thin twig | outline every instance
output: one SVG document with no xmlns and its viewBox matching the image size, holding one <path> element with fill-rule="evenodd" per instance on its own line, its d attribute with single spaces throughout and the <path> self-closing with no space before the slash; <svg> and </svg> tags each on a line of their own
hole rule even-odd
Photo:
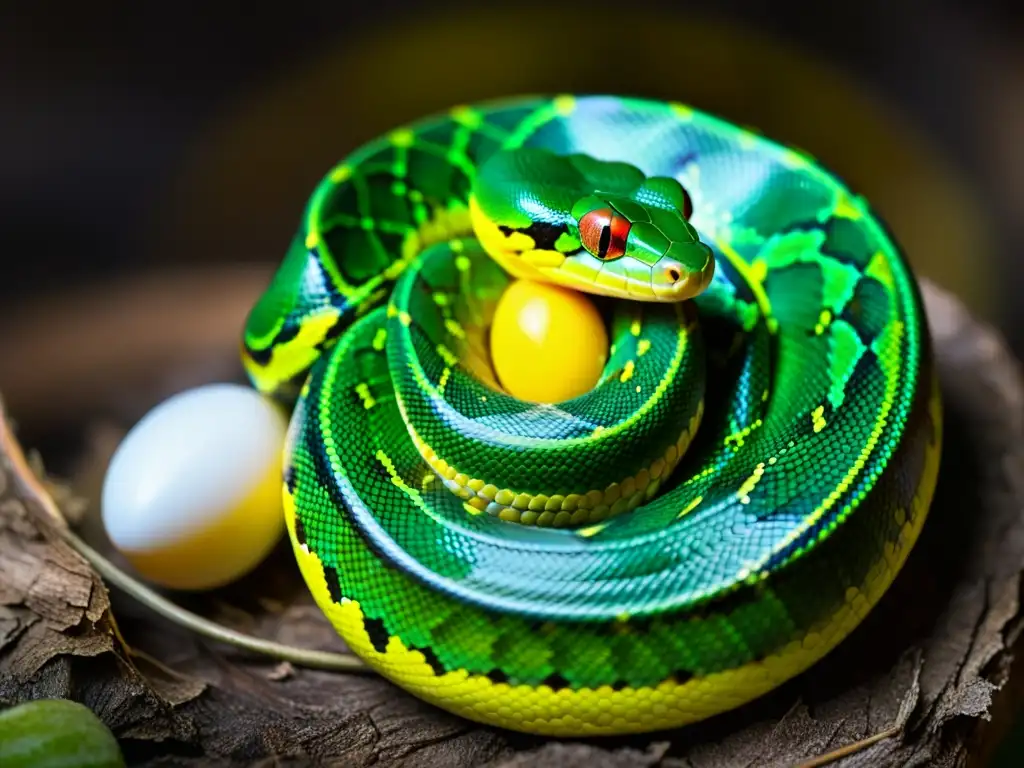
<svg viewBox="0 0 1024 768">
<path fill-rule="evenodd" d="M 70 545 L 90 563 L 103 577 L 146 606 L 175 623 L 210 639 L 305 667 L 351 672 L 372 672 L 354 655 L 304 649 L 262 639 L 230 629 L 184 609 L 165 598 L 127 574 L 89 546 L 68 529 L 64 534 Z"/>
<path fill-rule="evenodd" d="M 867 748 L 874 744 L 897 735 L 901 732 L 901 726 L 894 726 L 890 728 L 863 739 L 830 752 L 816 757 L 808 761 L 799 764 L 794 768 L 818 768 Z"/>
<path fill-rule="evenodd" d="M 304 667 L 350 672 L 372 673 L 371 669 L 354 655 L 311 650 L 265 640 L 230 629 L 182 608 L 126 573 L 83 541 L 73 532 L 54 501 L 36 477 L 18 442 L 11 433 L 0 401 L 0 446 L 9 458 L 20 483 L 52 520 L 64 540 L 77 552 L 104 578 L 152 610 L 179 625 L 207 638 Z"/>
</svg>

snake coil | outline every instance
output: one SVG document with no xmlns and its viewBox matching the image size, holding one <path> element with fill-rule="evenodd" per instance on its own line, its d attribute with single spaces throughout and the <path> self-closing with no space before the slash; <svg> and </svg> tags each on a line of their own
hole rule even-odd
<svg viewBox="0 0 1024 768">
<path fill-rule="evenodd" d="M 941 441 L 941 410 L 925 318 L 911 268 L 868 204 L 806 155 L 681 104 L 604 96 L 561 96 L 466 105 L 392 131 L 355 151 L 327 174 L 310 199 L 292 247 L 246 324 L 243 357 L 254 387 L 293 402 L 283 493 L 289 532 L 302 573 L 318 604 L 357 656 L 392 681 L 429 702 L 473 720 L 522 731 L 567 736 L 625 733 L 677 727 L 744 704 L 811 666 L 853 630 L 888 588 L 921 531 L 935 486 Z M 613 341 L 604 375 L 592 391 L 563 404 L 519 402 L 502 391 L 489 366 L 486 331 L 496 303 L 511 278 L 551 281 L 593 294 L 607 317 Z"/>
</svg>

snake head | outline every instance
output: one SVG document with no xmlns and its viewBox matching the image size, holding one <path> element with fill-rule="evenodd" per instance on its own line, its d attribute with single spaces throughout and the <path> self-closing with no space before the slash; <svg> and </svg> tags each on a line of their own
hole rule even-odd
<svg viewBox="0 0 1024 768">
<path fill-rule="evenodd" d="M 648 293 L 648 300 L 677 301 L 693 298 L 705 289 L 713 277 L 715 265 L 712 250 L 701 241 L 697 232 L 687 220 L 691 212 L 689 199 L 679 182 L 668 177 L 653 177 L 645 180 L 630 194 L 591 194 L 578 199 L 572 208 L 569 232 L 578 239 L 585 255 L 600 262 L 599 282 L 610 284 L 625 281 L 630 295 L 636 299 L 640 293 Z"/>
<path fill-rule="evenodd" d="M 555 282 L 580 291 L 633 300 L 667 302 L 691 299 L 707 288 L 715 272 L 714 253 L 688 221 L 692 205 L 680 182 L 670 177 L 646 177 L 638 168 L 625 163 L 604 161 L 582 154 L 559 156 L 540 149 L 521 148 L 499 154 L 485 164 L 475 183 L 471 207 L 475 231 L 490 254 L 515 276 Z"/>
</svg>

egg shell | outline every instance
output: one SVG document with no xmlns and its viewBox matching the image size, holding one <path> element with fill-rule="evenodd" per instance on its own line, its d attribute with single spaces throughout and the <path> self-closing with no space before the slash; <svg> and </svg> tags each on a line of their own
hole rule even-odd
<svg viewBox="0 0 1024 768">
<path fill-rule="evenodd" d="M 286 412 L 251 388 L 234 384 L 212 384 L 176 394 L 150 411 L 130 430 L 110 460 L 102 492 L 102 519 L 110 541 L 141 575 L 152 582 L 175 589 L 199 590 L 222 586 L 247 573 L 262 561 L 283 534 L 282 487 L 282 458 L 288 422 Z"/>
<path fill-rule="evenodd" d="M 608 359 L 609 339 L 604 323 L 594 303 L 583 293 L 552 284 L 520 279 L 511 283 L 499 299 L 491 325 L 491 355 L 496 374 L 504 389 L 517 399 L 542 403 L 563 402 L 586 393 L 596 385 Z"/>
</svg>

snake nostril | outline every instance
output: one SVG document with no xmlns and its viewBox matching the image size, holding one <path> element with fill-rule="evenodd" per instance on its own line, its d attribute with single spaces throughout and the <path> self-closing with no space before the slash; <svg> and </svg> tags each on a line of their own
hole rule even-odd
<svg viewBox="0 0 1024 768">
<path fill-rule="evenodd" d="M 666 274 L 670 282 L 674 283 L 679 281 L 681 277 L 681 274 L 679 270 L 673 267 L 671 267 L 666 270 Z"/>
</svg>

